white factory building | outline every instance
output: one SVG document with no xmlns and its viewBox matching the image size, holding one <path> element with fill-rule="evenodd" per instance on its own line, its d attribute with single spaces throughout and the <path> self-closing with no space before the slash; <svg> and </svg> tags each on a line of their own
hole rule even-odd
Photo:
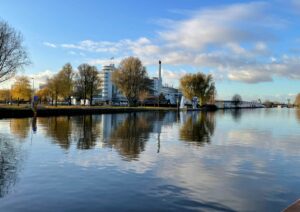
<svg viewBox="0 0 300 212">
<path fill-rule="evenodd" d="M 101 88 L 101 93 L 95 98 L 95 102 L 96 101 L 106 102 L 108 104 L 125 104 L 127 101 L 125 97 L 122 94 L 112 82 L 112 74 L 115 70 L 116 69 L 113 63 L 109 65 L 105 65 L 103 66 L 101 71 L 100 72 L 100 77 L 102 81 Z M 151 79 L 150 94 L 150 95 L 158 97 L 162 92 L 165 97 L 172 104 L 176 104 L 177 99 L 179 94 L 178 93 L 178 89 L 162 85 L 161 60 L 160 62 L 159 60 L 159 75 L 158 77 L 154 77 Z"/>
<path fill-rule="evenodd" d="M 127 102 L 126 98 L 122 95 L 122 94 L 112 82 L 112 74 L 115 70 L 115 68 L 114 64 L 109 64 L 111 65 L 105 65 L 103 66 L 101 71 L 100 72 L 100 77 L 102 82 L 101 85 L 100 89 L 100 93 L 96 99 L 96 101 L 105 102 L 108 104 L 110 104 L 113 102 Z"/>
</svg>

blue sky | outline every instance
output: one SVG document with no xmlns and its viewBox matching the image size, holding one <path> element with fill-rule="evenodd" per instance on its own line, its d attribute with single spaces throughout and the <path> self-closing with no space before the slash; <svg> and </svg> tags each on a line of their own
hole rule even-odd
<svg viewBox="0 0 300 212">
<path fill-rule="evenodd" d="M 213 74 L 216 82 L 219 99 L 230 99 L 233 94 L 240 93 L 245 100 L 266 99 L 274 99 L 284 101 L 288 98 L 293 99 L 294 95 L 300 92 L 300 0 L 250 1 L 231 1 L 167 0 L 153 1 L 130 0 L 124 1 L 66 0 L 62 1 L 56 0 L 26 0 L 22 1 L 10 0 L 0 0 L 0 18 L 6 21 L 22 33 L 33 64 L 20 73 L 35 77 L 37 82 L 41 82 L 59 70 L 65 63 L 70 62 L 75 69 L 79 64 L 86 62 L 95 65 L 100 69 L 102 65 L 110 62 L 112 56 L 116 64 L 122 59 L 128 56 L 139 56 L 146 66 L 150 76 L 155 76 L 157 72 L 157 63 L 160 58 L 163 63 L 163 82 L 176 86 L 180 77 L 187 73 L 193 73 L 199 71 Z"/>
</svg>

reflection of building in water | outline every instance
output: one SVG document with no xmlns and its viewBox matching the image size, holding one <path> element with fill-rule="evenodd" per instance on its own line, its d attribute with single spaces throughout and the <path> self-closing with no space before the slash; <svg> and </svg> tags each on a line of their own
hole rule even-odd
<svg viewBox="0 0 300 212">
<path fill-rule="evenodd" d="M 151 117 L 152 133 L 161 133 L 162 126 L 166 126 L 170 125 L 170 126 L 175 122 L 177 118 L 177 114 L 173 112 L 156 112 L 152 113 L 136 113 L 136 116 L 143 117 L 141 118 L 148 119 L 147 116 Z M 101 129 L 102 131 L 100 140 L 104 141 L 108 139 L 114 130 L 128 118 L 129 113 L 124 113 L 122 114 L 105 114 L 101 115 Z"/>
<path fill-rule="evenodd" d="M 101 115 L 101 119 L 100 128 L 102 132 L 100 135 L 100 141 L 103 141 L 104 143 L 108 140 L 112 133 L 120 123 L 122 123 L 126 118 L 128 114 L 124 113 L 122 114 L 105 114 Z"/>
<path fill-rule="evenodd" d="M 8 194 L 9 192 L 15 184 L 17 180 L 17 176 L 18 172 L 20 169 L 21 162 L 23 157 L 17 143 L 7 140 L 6 136 L 0 135 L 0 198 L 1 198 Z"/>
<path fill-rule="evenodd" d="M 122 155 L 127 159 L 133 159 L 138 157 L 140 153 L 144 150 L 146 142 L 147 142 L 151 133 L 157 134 L 158 141 L 163 126 L 168 126 L 175 122 L 177 118 L 176 113 L 172 112 L 159 112 L 149 113 L 135 113 L 113 114 L 105 114 L 101 116 L 101 128 L 102 132 L 100 138 L 104 145 L 115 149 Z"/>
<path fill-rule="evenodd" d="M 185 141 L 194 142 L 195 144 L 200 145 L 204 143 L 209 143 L 212 135 L 214 134 L 215 124 L 215 114 L 213 113 L 199 112 L 181 112 L 181 124 L 180 135 L 180 139 Z"/>
</svg>

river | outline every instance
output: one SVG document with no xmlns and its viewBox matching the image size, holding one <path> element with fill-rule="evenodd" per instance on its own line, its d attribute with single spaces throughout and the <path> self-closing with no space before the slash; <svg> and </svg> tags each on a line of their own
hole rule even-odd
<svg viewBox="0 0 300 212">
<path fill-rule="evenodd" d="M 253 110 L 219 111 L 214 113 L 194 112 L 147 112 L 61 117 L 46 117 L 0 120 L 0 211 L 161 211 L 166 210 L 187 211 L 191 210 L 202 211 L 280 211 L 300 197 L 300 110 L 292 109 L 253 109 Z"/>
</svg>

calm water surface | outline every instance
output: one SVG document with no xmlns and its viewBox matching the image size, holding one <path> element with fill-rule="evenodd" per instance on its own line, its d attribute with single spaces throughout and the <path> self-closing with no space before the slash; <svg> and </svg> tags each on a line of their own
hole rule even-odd
<svg viewBox="0 0 300 212">
<path fill-rule="evenodd" d="M 279 211 L 300 197 L 300 111 L 292 109 L 259 109 L 255 110 L 232 111 L 212 113 L 185 112 L 178 114 L 174 112 L 160 112 L 64 117 L 9 119 L 0 119 L 0 211 L 142 211 L 173 210 L 182 211 L 186 210 L 209 211 Z"/>
</svg>

